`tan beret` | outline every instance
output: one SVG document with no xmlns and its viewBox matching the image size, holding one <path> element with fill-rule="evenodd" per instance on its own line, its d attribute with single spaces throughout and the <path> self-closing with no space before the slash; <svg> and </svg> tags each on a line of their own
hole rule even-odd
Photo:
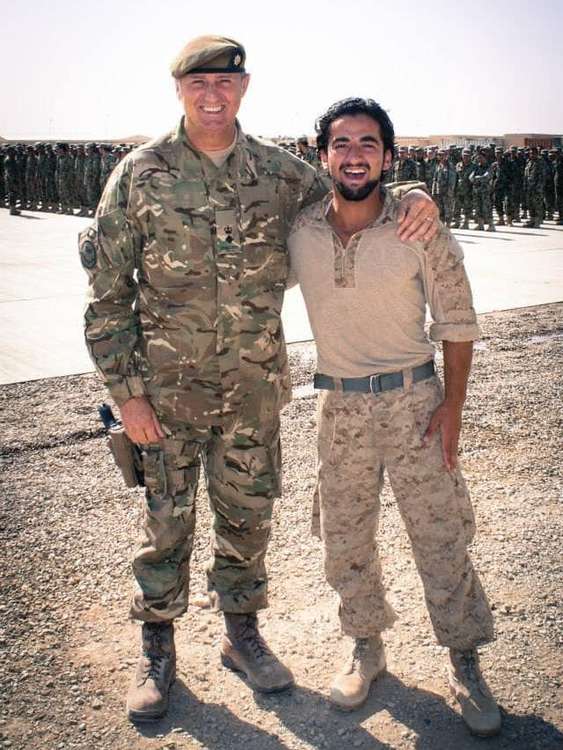
<svg viewBox="0 0 563 750">
<path fill-rule="evenodd" d="M 188 73 L 212 73 L 225 72 L 232 73 L 236 72 L 245 73 L 244 67 L 246 54 L 243 46 L 233 39 L 209 35 L 196 38 L 188 42 L 173 61 L 170 69 L 173 77 L 179 78 Z"/>
</svg>

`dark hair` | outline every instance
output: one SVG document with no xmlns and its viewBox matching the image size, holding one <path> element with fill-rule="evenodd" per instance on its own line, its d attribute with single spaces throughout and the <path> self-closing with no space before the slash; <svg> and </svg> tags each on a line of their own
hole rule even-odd
<svg viewBox="0 0 563 750">
<path fill-rule="evenodd" d="M 384 150 L 394 152 L 394 127 L 386 111 L 376 102 L 372 99 L 356 98 L 346 98 L 331 105 L 326 112 L 317 119 L 315 125 L 315 130 L 317 134 L 317 150 L 327 151 L 330 127 L 333 121 L 343 116 L 367 115 L 380 125 L 383 142 Z"/>
</svg>

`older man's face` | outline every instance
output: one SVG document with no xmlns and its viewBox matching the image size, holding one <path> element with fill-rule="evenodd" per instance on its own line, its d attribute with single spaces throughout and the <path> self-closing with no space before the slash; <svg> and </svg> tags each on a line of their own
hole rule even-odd
<svg viewBox="0 0 563 750">
<path fill-rule="evenodd" d="M 193 74 L 189 73 L 176 81 L 176 89 L 178 98 L 182 103 L 188 126 L 196 130 L 202 130 L 219 132 L 228 130 L 233 127 L 243 97 L 248 87 L 249 79 L 248 74 L 232 73 L 213 73 Z"/>
</svg>

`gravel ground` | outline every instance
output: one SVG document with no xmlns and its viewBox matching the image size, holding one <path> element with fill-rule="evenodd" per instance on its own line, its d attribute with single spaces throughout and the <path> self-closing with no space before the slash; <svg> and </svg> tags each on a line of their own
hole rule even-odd
<svg viewBox="0 0 563 750">
<path fill-rule="evenodd" d="M 220 667 L 217 651 L 222 619 L 204 607 L 204 565 L 208 557 L 210 515 L 202 492 L 192 576 L 193 605 L 178 625 L 179 677 L 173 689 L 169 717 L 152 726 L 135 728 L 124 717 L 124 697 L 137 654 L 138 627 L 127 619 L 128 598 L 132 587 L 128 564 L 140 526 L 142 494 L 122 488 L 97 421 L 95 407 L 106 395 L 93 375 L 60 378 L 1 387 L 0 396 L 2 422 L 1 507 L 2 564 L 0 618 L 0 748 L 134 750 L 205 748 L 232 750 L 433 748 L 462 750 L 480 747 L 532 750 L 563 748 L 563 680 L 561 588 L 563 526 L 561 518 L 561 436 L 563 304 L 481 315 L 483 338 L 478 345 L 464 423 L 461 459 L 474 502 L 479 531 L 471 551 L 495 611 L 498 641 L 483 650 L 482 664 L 504 713 L 503 735 L 486 741 L 470 738 L 446 689 L 444 649 L 435 645 L 406 535 L 386 484 L 380 533 L 385 578 L 400 621 L 386 636 L 389 672 L 373 686 L 367 705 L 355 714 L 339 714 L 326 703 L 327 687 L 347 645 L 339 633 L 334 594 L 324 581 L 320 543 L 309 535 L 311 499 L 315 480 L 315 398 L 309 387 L 315 356 L 313 344 L 292 345 L 290 352 L 297 397 L 283 414 L 284 496 L 277 504 L 268 562 L 271 581 L 271 608 L 260 616 L 266 637 L 293 669 L 299 686 L 287 695 L 255 696 L 243 680 Z"/>
</svg>

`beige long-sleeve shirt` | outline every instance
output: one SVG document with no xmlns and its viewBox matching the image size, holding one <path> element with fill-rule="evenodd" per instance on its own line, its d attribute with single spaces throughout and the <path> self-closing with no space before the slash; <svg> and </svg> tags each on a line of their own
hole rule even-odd
<svg viewBox="0 0 563 750">
<path fill-rule="evenodd" d="M 426 247 L 420 242 L 403 242 L 396 236 L 398 201 L 385 191 L 383 209 L 377 220 L 353 236 L 345 248 L 327 220 L 326 215 L 330 205 L 331 195 L 303 210 L 296 219 L 288 240 L 291 266 L 290 282 L 300 284 L 317 347 L 319 372 L 337 377 L 357 377 L 400 370 L 421 364 L 433 357 L 435 349 L 432 340 L 466 341 L 477 339 L 480 335 L 468 280 L 464 269 L 462 248 L 448 229 L 441 225 L 438 234 Z M 428 337 L 424 329 L 427 305 L 432 319 Z"/>
</svg>

